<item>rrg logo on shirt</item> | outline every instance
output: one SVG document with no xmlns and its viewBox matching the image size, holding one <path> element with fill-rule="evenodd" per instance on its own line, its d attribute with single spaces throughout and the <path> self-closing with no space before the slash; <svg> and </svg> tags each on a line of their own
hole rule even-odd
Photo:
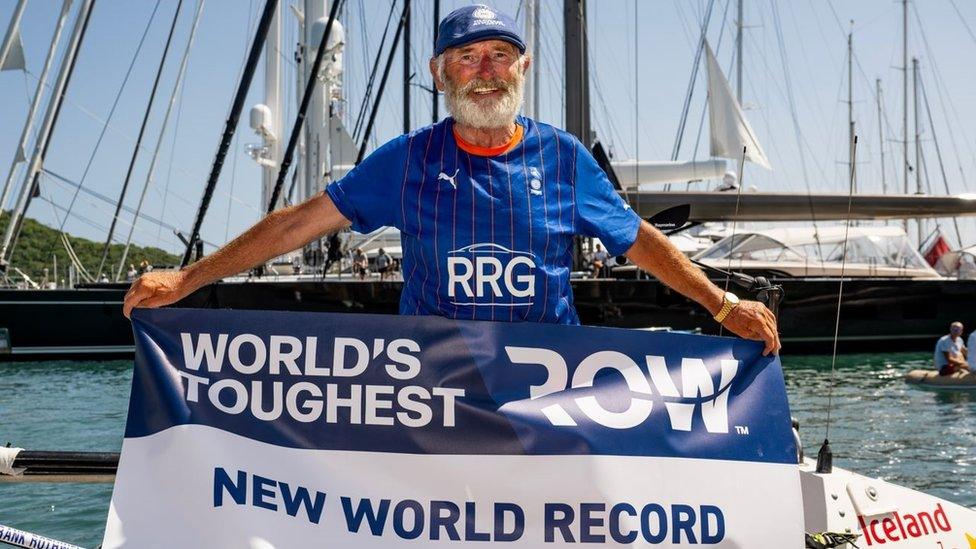
<svg viewBox="0 0 976 549">
<path fill-rule="evenodd" d="M 484 306 L 524 306 L 532 304 L 535 293 L 535 256 L 530 252 L 511 250 L 493 243 L 478 243 L 448 252 L 447 262 L 448 284 L 448 296 L 453 299 L 452 304 L 457 305 Z M 495 298 L 508 298 L 503 302 L 496 302 Z"/>
</svg>

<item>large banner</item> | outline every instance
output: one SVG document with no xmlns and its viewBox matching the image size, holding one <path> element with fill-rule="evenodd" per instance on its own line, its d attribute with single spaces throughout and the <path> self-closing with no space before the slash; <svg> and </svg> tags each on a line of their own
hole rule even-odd
<svg viewBox="0 0 976 549">
<path fill-rule="evenodd" d="M 103 547 L 282 547 L 454 547 L 497 543 L 512 547 L 634 546 L 756 548 L 802 548 L 803 517 L 796 453 L 779 359 L 761 356 L 761 344 L 736 339 L 621 329 L 371 315 L 212 310 L 135 310 L 136 367 L 122 452 Z"/>
</svg>

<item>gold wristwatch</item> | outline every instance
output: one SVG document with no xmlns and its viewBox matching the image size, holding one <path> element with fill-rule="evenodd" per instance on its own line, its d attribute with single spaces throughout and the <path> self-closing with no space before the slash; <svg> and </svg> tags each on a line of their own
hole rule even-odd
<svg viewBox="0 0 976 549">
<path fill-rule="evenodd" d="M 720 324 L 724 321 L 731 312 L 734 309 L 739 305 L 740 301 L 737 295 L 730 292 L 725 292 L 721 309 L 712 317 Z"/>
</svg>

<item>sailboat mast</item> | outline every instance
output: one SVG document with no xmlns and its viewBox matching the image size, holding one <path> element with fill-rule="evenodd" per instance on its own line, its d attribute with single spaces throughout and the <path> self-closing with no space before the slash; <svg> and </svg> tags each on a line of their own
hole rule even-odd
<svg viewBox="0 0 976 549">
<path fill-rule="evenodd" d="M 918 92 L 918 59 L 913 57 L 912 61 L 913 75 L 913 92 L 915 135 L 915 165 L 916 187 L 916 194 L 921 195 L 923 191 L 921 176 L 921 155 L 920 138 L 919 115 Z M 922 230 L 922 220 L 917 218 L 918 245 L 921 246 L 923 237 Z"/>
<path fill-rule="evenodd" d="M 740 105 L 742 105 L 743 67 L 743 22 L 744 8 L 743 4 L 744 0 L 738 0 L 737 7 L 737 25 L 736 46 L 737 50 L 736 57 L 736 77 L 737 99 Z"/>
<path fill-rule="evenodd" d="M 908 54 L 907 50 L 908 32 L 908 0 L 902 0 L 903 8 L 903 114 L 903 190 L 904 194 L 908 194 L 908 173 L 909 169 L 908 154 Z"/>
<path fill-rule="evenodd" d="M 225 160 L 227 152 L 236 129 L 248 90 L 252 81 L 277 3 L 276 0 L 266 0 L 253 42 L 250 47 L 238 86 L 218 146 L 200 205 L 181 262 L 181 268 L 188 265 L 200 233 L 201 227 L 210 203 Z"/>
<path fill-rule="evenodd" d="M 50 141 L 50 137 L 62 106 L 66 90 L 71 78 L 79 50 L 86 31 L 95 0 L 84 0 L 79 11 L 68 45 L 63 55 L 59 73 L 51 93 L 44 119 L 38 133 L 33 152 L 25 173 L 16 207 L 6 228 L 3 241 L 0 247 L 0 271 L 4 271 L 12 254 L 12 244 L 16 239 L 25 213 L 37 184 L 37 178 L 42 166 Z"/>
<path fill-rule="evenodd" d="M 436 124 L 439 120 L 439 94 L 435 83 L 432 82 L 431 87 L 432 111 L 432 122 Z M 436 44 L 440 18 L 440 0 L 433 0 L 433 35 L 434 43 Z"/>
<path fill-rule="evenodd" d="M 72 0 L 64 0 L 49 48 L 28 113 L 17 148 L 2 190 L 0 194 L 0 213 L 6 203 L 11 189 L 17 166 L 26 159 L 24 154 L 37 111 L 47 83 L 47 78 L 53 63 L 65 24 L 70 12 Z"/>
<path fill-rule="evenodd" d="M 534 69 L 538 61 L 534 59 L 532 65 L 532 73 L 526 78 L 524 87 L 525 99 L 523 110 L 526 117 L 534 119 L 537 115 L 535 109 L 535 97 L 537 93 Z M 534 56 L 538 54 L 534 47 L 535 37 L 535 21 L 537 17 L 536 8 L 536 4 L 534 0 L 528 0 L 525 5 L 524 33 L 526 42 L 529 46 Z"/>
<path fill-rule="evenodd" d="M 848 173 L 853 174 L 855 169 L 854 162 L 854 146 L 853 144 L 855 133 L 853 114 L 853 73 L 852 69 L 853 65 L 853 32 L 848 32 L 848 68 L 848 103 L 849 154 Z M 856 177 L 852 179 L 854 187 L 854 192 L 856 192 Z"/>
<path fill-rule="evenodd" d="M 411 49 L 411 12 L 409 5 L 406 9 L 403 36 L 403 103 L 403 133 L 406 134 L 410 132 L 411 128 L 410 114 L 411 98 L 410 90 L 411 82 L 411 65 L 410 61 Z"/>
<path fill-rule="evenodd" d="M 909 170 L 908 153 L 908 55 L 907 51 L 908 47 L 908 0 L 902 0 L 903 16 L 903 125 L 903 137 L 902 141 L 903 149 L 903 193 L 908 195 L 908 174 Z M 903 222 L 906 233 L 908 232 L 908 221 L 906 218 Z"/>
<path fill-rule="evenodd" d="M 280 48 L 282 22 L 281 5 L 276 3 L 275 11 L 268 33 L 265 44 L 264 104 L 267 108 L 271 118 L 266 121 L 267 131 L 262 133 L 263 145 L 266 150 L 261 164 L 262 174 L 262 190 L 261 205 L 269 204 L 273 188 L 275 184 L 279 164 L 281 160 L 283 132 L 283 103 L 280 91 L 281 87 Z M 276 208 L 280 206 L 281 200 L 272 206 Z"/>
<path fill-rule="evenodd" d="M 532 79 L 534 83 L 533 110 L 534 116 L 541 117 L 540 96 L 541 98 L 541 52 L 540 35 L 541 5 L 540 0 L 529 0 L 530 3 L 534 5 L 534 14 L 535 12 L 532 47 L 532 55 L 536 58 L 538 55 L 538 60 L 534 59 L 531 66 L 532 75 Z"/>
<path fill-rule="evenodd" d="M 882 97 L 881 78 L 876 78 L 876 88 L 878 120 L 879 148 L 881 157 L 881 170 L 882 194 L 887 194 L 887 187 L 885 167 L 884 145 L 883 128 L 883 116 Z"/>
<path fill-rule="evenodd" d="M 589 97 L 588 63 L 586 29 L 586 0 L 563 0 L 563 6 L 565 45 L 564 58 L 565 62 L 566 130 L 577 137 L 588 150 L 591 144 Z"/>
</svg>

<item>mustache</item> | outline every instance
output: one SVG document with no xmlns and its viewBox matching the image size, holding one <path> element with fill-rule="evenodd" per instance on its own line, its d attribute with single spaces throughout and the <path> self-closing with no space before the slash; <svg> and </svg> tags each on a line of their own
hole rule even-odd
<svg viewBox="0 0 976 549">
<path fill-rule="evenodd" d="M 506 81 L 498 78 L 486 79 L 475 78 L 459 88 L 455 89 L 458 95 L 465 95 L 474 90 L 474 89 L 488 87 L 496 88 L 507 93 L 512 91 L 515 86 L 515 83 Z"/>
</svg>

